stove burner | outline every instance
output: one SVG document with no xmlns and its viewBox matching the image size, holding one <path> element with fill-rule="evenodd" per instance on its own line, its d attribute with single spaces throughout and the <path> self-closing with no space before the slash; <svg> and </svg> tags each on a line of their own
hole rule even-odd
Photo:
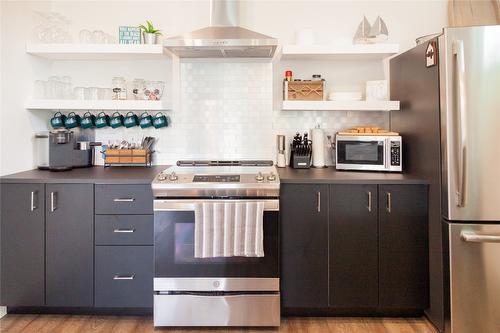
<svg viewBox="0 0 500 333">
<path fill-rule="evenodd" d="M 210 183 L 215 182 L 219 183 L 220 182 L 227 182 L 227 183 L 231 182 L 235 183 L 236 182 L 240 182 L 240 175 L 195 175 L 193 178 L 193 182 L 205 182 Z"/>
</svg>

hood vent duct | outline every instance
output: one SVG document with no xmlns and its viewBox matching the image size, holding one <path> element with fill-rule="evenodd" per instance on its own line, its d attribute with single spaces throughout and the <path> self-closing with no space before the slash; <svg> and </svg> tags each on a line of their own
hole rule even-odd
<svg viewBox="0 0 500 333">
<path fill-rule="evenodd" d="M 184 34 L 178 36 L 167 38 L 164 42 L 164 47 L 172 52 L 182 58 L 273 58 L 278 43 L 277 39 L 243 28 L 239 26 L 239 1 L 231 0 L 210 0 L 210 26 Z"/>
</svg>

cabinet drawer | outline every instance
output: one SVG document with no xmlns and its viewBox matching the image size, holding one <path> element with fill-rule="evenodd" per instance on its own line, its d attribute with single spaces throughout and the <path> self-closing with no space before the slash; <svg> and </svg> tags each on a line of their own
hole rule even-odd
<svg viewBox="0 0 500 333">
<path fill-rule="evenodd" d="M 153 214 L 153 199 L 151 185 L 96 185 L 95 190 L 95 214 Z"/>
<path fill-rule="evenodd" d="M 95 307 L 115 307 L 119 308 L 144 307 L 152 307 L 153 301 L 153 246 L 96 246 L 95 253 Z"/>
<path fill-rule="evenodd" d="M 95 218 L 95 245 L 153 245 L 153 215 L 97 215 Z"/>
</svg>

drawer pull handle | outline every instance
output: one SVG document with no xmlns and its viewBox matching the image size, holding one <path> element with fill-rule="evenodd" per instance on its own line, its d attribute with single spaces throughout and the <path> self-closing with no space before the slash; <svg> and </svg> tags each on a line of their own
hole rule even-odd
<svg viewBox="0 0 500 333">
<path fill-rule="evenodd" d="M 112 201 L 117 202 L 134 202 L 135 200 L 135 198 L 116 198 Z"/>
<path fill-rule="evenodd" d="M 135 278 L 135 274 L 123 275 L 118 274 L 113 277 L 113 280 L 133 280 Z"/>
<path fill-rule="evenodd" d="M 134 233 L 135 231 L 135 229 L 114 229 L 113 232 L 116 233 Z"/>
</svg>

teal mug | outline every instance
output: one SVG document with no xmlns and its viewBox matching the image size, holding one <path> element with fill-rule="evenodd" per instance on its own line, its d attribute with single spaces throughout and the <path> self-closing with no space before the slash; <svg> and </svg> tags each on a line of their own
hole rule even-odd
<svg viewBox="0 0 500 333">
<path fill-rule="evenodd" d="M 65 124 L 66 116 L 60 112 L 56 112 L 52 118 L 50 119 L 50 123 L 53 128 L 61 128 L 65 126 Z"/>
<path fill-rule="evenodd" d="M 86 112 L 83 116 L 80 123 L 80 127 L 83 129 L 88 129 L 93 127 L 96 125 L 95 122 L 95 116 L 89 112 Z"/>
<path fill-rule="evenodd" d="M 139 122 L 140 127 L 144 129 L 145 128 L 151 127 L 153 124 L 153 119 L 151 115 L 150 115 L 146 112 L 145 112 L 141 114 Z"/>
<path fill-rule="evenodd" d="M 168 122 L 167 117 L 160 112 L 156 114 L 153 119 L 153 126 L 157 129 L 168 126 Z"/>
<path fill-rule="evenodd" d="M 95 123 L 96 128 L 101 128 L 106 127 L 110 125 L 110 120 L 109 116 L 104 113 L 105 112 L 100 112 L 97 116 Z"/>
<path fill-rule="evenodd" d="M 113 128 L 117 128 L 123 126 L 123 115 L 122 115 L 118 112 L 114 112 L 116 113 L 113 113 L 110 119 L 110 126 Z"/>
<path fill-rule="evenodd" d="M 130 128 L 138 125 L 139 121 L 137 115 L 136 115 L 131 111 L 129 112 L 128 112 L 124 118 L 123 123 L 126 128 Z"/>
</svg>

